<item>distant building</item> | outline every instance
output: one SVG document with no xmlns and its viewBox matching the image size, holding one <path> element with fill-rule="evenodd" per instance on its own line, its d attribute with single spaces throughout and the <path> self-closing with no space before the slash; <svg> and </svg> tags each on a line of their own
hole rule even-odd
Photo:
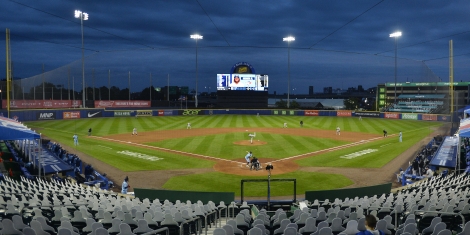
<svg viewBox="0 0 470 235">
<path fill-rule="evenodd" d="M 323 93 L 330 94 L 334 93 L 333 92 L 333 91 L 332 87 L 324 87 L 323 89 Z"/>
<path fill-rule="evenodd" d="M 313 95 L 314 93 L 314 86 L 309 86 L 309 95 Z"/>
</svg>

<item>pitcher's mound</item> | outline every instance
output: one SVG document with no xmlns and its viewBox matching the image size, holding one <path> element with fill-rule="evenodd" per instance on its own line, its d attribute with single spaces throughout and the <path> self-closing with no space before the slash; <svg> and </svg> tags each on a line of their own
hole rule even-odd
<svg viewBox="0 0 470 235">
<path fill-rule="evenodd" d="M 251 146 L 255 146 L 264 145 L 268 143 L 264 141 L 254 140 L 253 139 L 253 143 L 250 143 L 250 140 L 240 140 L 242 141 L 237 141 L 232 143 L 236 145 Z"/>
</svg>

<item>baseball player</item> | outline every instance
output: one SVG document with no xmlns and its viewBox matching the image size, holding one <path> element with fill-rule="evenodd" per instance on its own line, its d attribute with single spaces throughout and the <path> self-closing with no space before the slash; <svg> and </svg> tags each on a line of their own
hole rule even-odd
<svg viewBox="0 0 470 235">
<path fill-rule="evenodd" d="M 402 133 L 400 130 L 399 135 L 399 142 L 402 142 Z"/>
<path fill-rule="evenodd" d="M 137 135 L 137 130 L 134 126 L 133 130 L 132 135 Z"/>
<path fill-rule="evenodd" d="M 192 124 L 188 122 L 187 125 L 187 129 L 192 129 L 191 125 Z"/>
<path fill-rule="evenodd" d="M 387 137 L 388 135 L 387 131 L 384 129 L 383 132 L 383 137 Z"/>
<path fill-rule="evenodd" d="M 79 145 L 78 139 L 78 135 L 76 134 L 73 135 L 74 144 L 75 146 Z"/>
<path fill-rule="evenodd" d="M 245 157 L 246 162 L 247 162 L 246 166 L 249 167 L 250 167 L 250 159 L 252 156 L 252 152 L 251 151 L 247 151 L 247 153 Z"/>
<path fill-rule="evenodd" d="M 340 128 L 341 127 L 337 126 L 336 131 L 336 135 L 340 135 Z"/>
<path fill-rule="evenodd" d="M 287 128 L 287 123 L 284 123 L 283 128 Z"/>
<path fill-rule="evenodd" d="M 253 140 L 256 135 L 255 131 L 252 135 L 251 133 L 249 134 L 250 140 L 251 145 L 253 142 Z"/>
<path fill-rule="evenodd" d="M 359 120 L 362 121 L 362 116 L 359 116 Z"/>
</svg>

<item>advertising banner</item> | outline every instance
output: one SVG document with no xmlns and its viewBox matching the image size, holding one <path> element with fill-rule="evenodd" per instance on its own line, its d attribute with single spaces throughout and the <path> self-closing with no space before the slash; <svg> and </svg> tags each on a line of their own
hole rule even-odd
<svg viewBox="0 0 470 235">
<path fill-rule="evenodd" d="M 337 111 L 337 116 L 342 117 L 351 117 L 352 115 L 351 116 L 352 112 L 349 110 L 345 110 L 343 111 Z"/>
<path fill-rule="evenodd" d="M 204 115 L 204 111 L 202 110 L 178 110 L 178 114 L 180 115 L 189 116 L 200 115 Z"/>
<path fill-rule="evenodd" d="M 164 111 L 162 110 L 158 110 L 158 116 L 164 116 Z"/>
<path fill-rule="evenodd" d="M 137 116 L 152 116 L 152 111 L 150 110 L 137 110 L 136 113 Z"/>
<path fill-rule="evenodd" d="M 399 113 L 384 113 L 384 118 L 393 119 L 399 119 L 400 115 Z"/>
<path fill-rule="evenodd" d="M 151 103 L 150 101 L 136 100 L 129 101 L 127 100 L 116 100 L 114 101 L 95 101 L 95 108 L 108 108 L 113 107 L 117 108 L 130 107 L 151 107 Z"/>
<path fill-rule="evenodd" d="M 355 112 L 355 116 L 368 117 L 372 117 L 376 118 L 380 117 L 380 113 L 378 112 Z"/>
<path fill-rule="evenodd" d="M 449 122 L 451 121 L 450 116 L 446 115 L 442 115 L 438 116 L 438 121 L 442 121 Z"/>
<path fill-rule="evenodd" d="M 273 110 L 272 113 L 274 115 L 295 115 L 295 111 L 291 110 Z"/>
<path fill-rule="evenodd" d="M 15 109 L 23 109 L 32 108 L 36 109 L 51 108 L 77 108 L 81 106 L 81 101 L 75 100 L 76 101 L 68 100 L 11 100 L 10 103 L 10 108 Z M 2 107 L 5 108 L 7 107 L 7 101 L 3 99 L 2 103 Z"/>
<path fill-rule="evenodd" d="M 422 114 L 422 120 L 431 121 L 437 121 L 437 115 L 431 114 Z"/>
<path fill-rule="evenodd" d="M 54 116 L 56 116 L 54 112 L 40 112 L 35 116 L 37 116 L 37 120 L 53 120 L 57 118 Z"/>
<path fill-rule="evenodd" d="M 127 117 L 131 116 L 131 111 L 114 111 L 114 117 Z"/>
<path fill-rule="evenodd" d="M 317 110 L 305 110 L 304 112 L 304 116 L 319 116 L 319 111 Z"/>
<path fill-rule="evenodd" d="M 401 119 L 416 120 L 418 120 L 418 114 L 404 113 L 401 114 Z"/>
<path fill-rule="evenodd" d="M 173 116 L 173 111 L 171 110 L 165 110 L 164 112 L 164 116 Z"/>
<path fill-rule="evenodd" d="M 102 117 L 103 117 L 103 115 L 102 111 L 88 111 L 87 113 L 87 117 L 89 118 Z"/>
<path fill-rule="evenodd" d="M 73 111 L 69 112 L 63 112 L 63 119 L 79 119 L 80 117 L 80 111 Z"/>
</svg>

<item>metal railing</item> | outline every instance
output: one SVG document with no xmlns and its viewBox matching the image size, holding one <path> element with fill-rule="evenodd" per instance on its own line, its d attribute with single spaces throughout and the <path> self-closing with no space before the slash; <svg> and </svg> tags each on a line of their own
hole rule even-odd
<svg viewBox="0 0 470 235">
<path fill-rule="evenodd" d="M 418 210 L 416 210 L 412 213 L 416 214 L 416 212 L 429 213 L 434 213 L 444 215 L 456 215 L 461 217 L 462 221 L 462 228 L 466 227 L 465 226 L 465 218 L 461 213 L 449 212 L 430 211 Z"/>
<path fill-rule="evenodd" d="M 194 221 L 196 221 L 197 226 L 196 229 L 195 234 L 197 234 L 198 230 L 200 235 L 202 233 L 201 224 L 201 220 L 199 217 L 195 218 L 194 218 L 183 221 L 180 225 L 180 235 L 184 235 L 184 225 L 187 224 L 188 224 L 189 228 L 189 234 L 191 234 L 191 227 L 190 223 Z"/>
<path fill-rule="evenodd" d="M 167 227 L 163 227 L 163 228 L 158 229 L 148 232 L 141 234 L 144 235 L 148 235 L 155 234 L 165 231 L 166 235 L 169 235 L 169 229 Z"/>
</svg>

